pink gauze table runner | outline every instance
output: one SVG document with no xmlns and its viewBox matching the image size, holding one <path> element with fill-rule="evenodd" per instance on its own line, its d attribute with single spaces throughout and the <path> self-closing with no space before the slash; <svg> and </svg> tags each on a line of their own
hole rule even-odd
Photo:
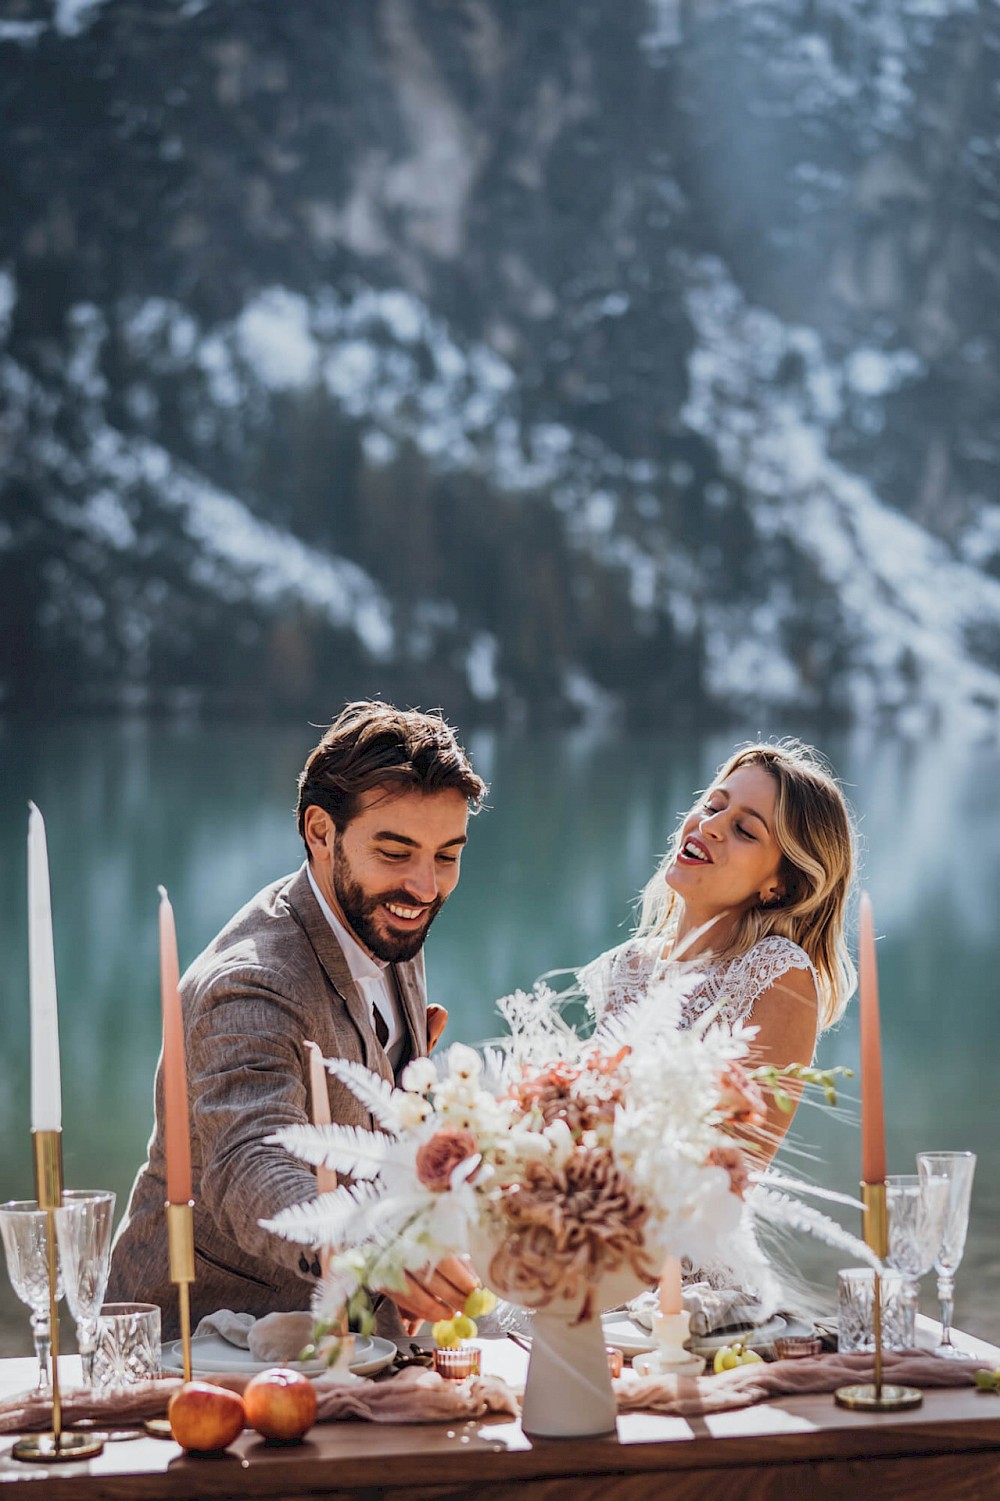
<svg viewBox="0 0 1000 1501">
<path fill-rule="evenodd" d="M 670 1415 L 687 1416 L 728 1411 L 785 1395 L 833 1392 L 837 1387 L 872 1380 L 872 1357 L 864 1354 L 830 1354 L 811 1359 L 747 1365 L 709 1377 L 639 1377 L 630 1372 L 614 1383 L 619 1412 L 653 1411 Z M 447 1381 L 432 1371 L 410 1367 L 386 1381 L 316 1382 L 320 1421 L 363 1420 L 386 1423 L 452 1422 L 492 1415 L 518 1415 L 517 1396 L 499 1376 L 472 1377 L 460 1382 Z M 93 1393 L 80 1387 L 66 1391 L 63 1398 L 64 1425 L 82 1422 L 128 1424 L 163 1413 L 170 1396 L 182 1383 L 178 1377 L 140 1384 L 122 1391 Z M 982 1361 L 946 1361 L 921 1352 L 887 1352 L 884 1359 L 884 1381 L 926 1388 L 970 1386 Z M 0 1403 L 0 1433 L 45 1429 L 51 1425 L 51 1402 L 25 1391 Z M 240 1390 L 246 1378 L 217 1377 L 217 1383 Z"/>
</svg>

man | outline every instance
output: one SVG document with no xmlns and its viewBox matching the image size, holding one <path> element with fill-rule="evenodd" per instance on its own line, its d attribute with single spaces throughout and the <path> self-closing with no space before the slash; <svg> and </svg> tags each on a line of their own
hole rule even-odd
<svg viewBox="0 0 1000 1501">
<path fill-rule="evenodd" d="M 260 1228 L 259 1221 L 316 1195 L 315 1174 L 265 1138 L 310 1119 L 308 1042 L 316 1042 L 324 1055 L 353 1059 L 390 1081 L 430 1046 L 422 947 L 436 914 L 457 884 L 470 811 L 478 811 L 486 791 L 445 719 L 373 701 L 348 704 L 309 756 L 299 780 L 297 819 L 308 857 L 299 871 L 264 888 L 233 918 L 184 975 L 180 987 L 185 1030 L 193 1174 L 196 1278 L 191 1290 L 193 1320 L 223 1307 L 258 1314 L 307 1308 L 320 1268 L 316 1257 Z M 165 1338 L 177 1332 L 176 1289 L 168 1278 L 162 1060 L 156 1078 L 154 1131 L 113 1250 L 108 1299 L 154 1301 L 163 1307 Z M 474 1280 L 462 1266 L 444 1264 L 395 1300 L 409 1317 L 441 1318 L 455 1309 Z M 333 1121 L 369 1127 L 372 1119 L 348 1088 L 331 1079 L 328 1088 Z"/>
</svg>

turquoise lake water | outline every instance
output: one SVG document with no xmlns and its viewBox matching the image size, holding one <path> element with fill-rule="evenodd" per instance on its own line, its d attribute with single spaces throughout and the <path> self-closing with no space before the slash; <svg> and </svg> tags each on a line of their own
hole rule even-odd
<svg viewBox="0 0 1000 1501">
<path fill-rule="evenodd" d="M 0 727 L 0 1039 L 0 1199 L 31 1195 L 25 857 L 28 798 L 41 806 L 48 830 L 60 1009 L 66 1186 L 114 1188 L 122 1203 L 149 1136 L 152 1076 L 159 1045 L 156 885 L 166 884 L 176 911 L 182 968 L 255 890 L 301 861 L 293 815 L 296 775 L 317 733 L 253 726 L 74 723 Z M 991 1103 L 997 1082 L 1000 954 L 1000 748 L 967 743 L 958 732 L 918 745 L 886 737 L 840 736 L 823 742 L 857 809 L 878 933 L 889 1169 L 911 1172 L 916 1149 L 972 1148 L 979 1155 L 968 1248 L 958 1279 L 957 1323 L 1000 1342 L 1000 1151 Z M 666 845 L 677 817 L 735 743 L 761 727 L 680 740 L 564 734 L 540 739 L 481 733 L 468 740 L 473 760 L 492 785 L 491 807 L 473 822 L 460 886 L 433 929 L 427 948 L 430 995 L 451 1010 L 448 1039 L 477 1042 L 498 1032 L 494 999 L 552 969 L 577 966 L 627 935 L 634 898 Z M 788 1165 L 841 1192 L 855 1191 L 860 1157 L 854 1084 L 836 1113 L 799 1109 Z M 0 1355 L 30 1352 L 26 1314 L 0 1275 Z M 844 1254 L 798 1241 L 795 1263 L 828 1290 Z M 856 1009 L 821 1044 L 820 1062 L 857 1065 Z M 933 1279 L 925 1280 L 921 1307 L 934 1312 Z"/>
</svg>

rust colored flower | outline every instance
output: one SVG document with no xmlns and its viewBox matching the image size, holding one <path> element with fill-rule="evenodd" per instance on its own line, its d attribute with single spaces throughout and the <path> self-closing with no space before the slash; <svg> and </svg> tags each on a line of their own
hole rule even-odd
<svg viewBox="0 0 1000 1501">
<path fill-rule="evenodd" d="M 731 1122 L 744 1122 L 750 1124 L 762 1124 L 766 1114 L 766 1101 L 760 1088 L 739 1062 L 732 1061 L 727 1064 L 720 1081 L 718 1108 Z"/>
<path fill-rule="evenodd" d="M 584 1131 L 613 1122 L 616 1107 L 623 1099 L 623 1086 L 617 1070 L 629 1049 L 625 1048 L 613 1056 L 595 1054 L 581 1067 L 561 1061 L 533 1074 L 528 1073 L 511 1085 L 509 1095 L 525 1115 L 536 1111 L 543 1127 L 551 1125 L 557 1120 L 564 1120 L 577 1141 Z"/>
<path fill-rule="evenodd" d="M 489 1267 L 490 1279 L 499 1290 L 517 1294 L 532 1306 L 543 1306 L 558 1294 L 569 1298 L 584 1297 L 577 1321 L 589 1319 L 595 1311 L 593 1301 L 601 1277 L 627 1263 L 642 1277 L 652 1280 L 656 1272 L 645 1265 L 644 1230 L 648 1212 L 627 1175 L 617 1166 L 610 1151 L 597 1149 L 575 1152 L 558 1170 L 544 1160 L 527 1166 L 522 1183 L 512 1186 L 503 1197 L 504 1234 Z"/>
<path fill-rule="evenodd" d="M 742 1200 L 749 1183 L 749 1175 L 745 1158 L 743 1152 L 736 1146 L 713 1147 L 706 1159 L 706 1164 L 719 1167 L 726 1171 L 729 1176 L 729 1190 Z"/>
<path fill-rule="evenodd" d="M 418 1179 L 425 1187 L 437 1192 L 443 1192 L 449 1189 L 452 1172 L 455 1168 L 478 1152 L 476 1140 L 470 1131 L 448 1127 L 436 1131 L 417 1151 L 415 1162 Z"/>
</svg>

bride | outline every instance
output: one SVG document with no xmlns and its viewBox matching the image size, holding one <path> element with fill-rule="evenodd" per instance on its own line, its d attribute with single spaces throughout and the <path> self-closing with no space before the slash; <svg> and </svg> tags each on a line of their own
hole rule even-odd
<svg viewBox="0 0 1000 1501">
<path fill-rule="evenodd" d="M 597 1020 L 622 1013 L 648 995 L 654 1000 L 657 983 L 681 963 L 692 971 L 680 1022 L 685 1028 L 711 1009 L 721 1025 L 754 1025 L 753 1063 L 780 1067 L 812 1061 L 818 1034 L 840 1018 L 856 982 L 844 935 L 845 907 L 855 865 L 852 823 L 842 792 L 816 751 L 796 740 L 746 745 L 733 753 L 678 827 L 666 856 L 645 890 L 635 936 L 591 962 L 577 977 Z M 768 1099 L 765 1120 L 748 1145 L 761 1165 L 771 1159 L 793 1116 Z"/>
<path fill-rule="evenodd" d="M 812 1063 L 818 1034 L 839 1019 L 855 986 L 855 971 L 844 940 L 845 911 L 855 863 L 852 820 L 840 788 L 816 751 L 796 740 L 746 745 L 732 754 L 676 830 L 669 851 L 645 888 L 635 936 L 591 962 L 576 977 L 598 1024 L 613 1018 L 616 1037 L 627 1037 L 633 1012 L 639 1039 L 660 996 L 682 984 L 680 1026 L 687 1029 L 704 1016 L 707 1025 L 753 1026 L 752 1063 L 776 1068 Z M 726 1260 L 697 1268 L 684 1264 L 685 1302 L 702 1332 L 731 1323 L 763 1324 L 780 1306 L 809 1317 L 811 1296 L 790 1266 L 780 1267 L 763 1255 L 746 1215 L 741 1233 L 729 1244 Z M 758 1093 L 745 1079 L 737 1085 L 752 1108 L 740 1131 L 740 1145 L 761 1171 L 770 1162 L 790 1124 L 800 1090 L 795 1084 L 783 1084 L 784 1109 L 776 1092 Z"/>
</svg>

